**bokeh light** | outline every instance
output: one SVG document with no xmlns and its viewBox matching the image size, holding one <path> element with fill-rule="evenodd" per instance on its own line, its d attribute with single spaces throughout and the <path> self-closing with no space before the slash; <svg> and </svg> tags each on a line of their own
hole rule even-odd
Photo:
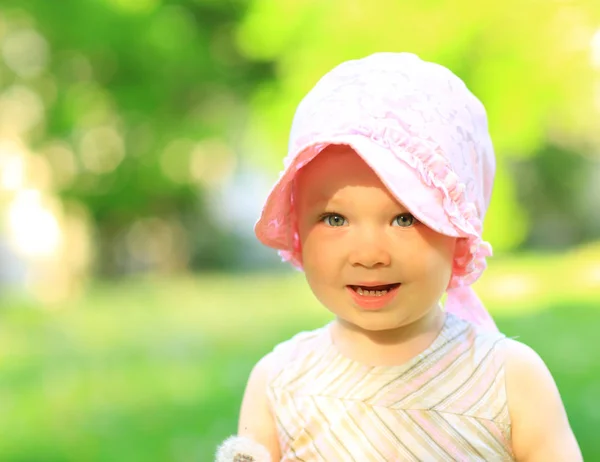
<svg viewBox="0 0 600 462">
<path fill-rule="evenodd" d="M 18 76 L 27 79 L 36 77 L 44 71 L 47 65 L 49 58 L 49 53 L 48 44 L 45 38 L 35 30 L 22 28 L 10 32 L 3 38 L 1 50 L 3 59 L 6 65 Z"/>
<path fill-rule="evenodd" d="M 600 29 L 598 29 L 593 35 L 590 42 L 591 46 L 591 62 L 593 67 L 600 70 Z"/>
<path fill-rule="evenodd" d="M 97 127 L 86 130 L 82 135 L 79 144 L 80 157 L 84 168 L 95 174 L 100 174 L 109 173 L 115 170 L 124 158 L 125 154 L 124 143 L 122 137 L 114 127 Z"/>
<path fill-rule="evenodd" d="M 16 85 L 6 89 L 0 96 L 0 132 L 6 135 L 19 136 L 25 135 L 37 125 L 42 122 L 45 114 L 44 107 L 40 97 L 35 92 L 23 85 Z"/>
<path fill-rule="evenodd" d="M 22 145 L 14 140 L 8 139 L 0 139 L 0 155 L 1 179 L 0 183 L 3 189 L 11 191 L 17 190 L 23 186 L 25 174 L 25 165 L 24 154 Z"/>
<path fill-rule="evenodd" d="M 51 256 L 57 251 L 62 239 L 60 227 L 53 210 L 43 203 L 40 191 L 34 190 L 20 190 L 15 196 L 8 209 L 8 219 L 13 241 L 16 249 L 27 257 L 46 257 Z"/>
</svg>

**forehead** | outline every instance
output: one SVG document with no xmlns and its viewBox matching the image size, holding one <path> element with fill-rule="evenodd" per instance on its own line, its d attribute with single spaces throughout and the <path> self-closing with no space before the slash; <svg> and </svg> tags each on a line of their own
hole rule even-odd
<svg viewBox="0 0 600 462">
<path fill-rule="evenodd" d="M 343 199 L 357 189 L 368 191 L 372 193 L 378 192 L 393 201 L 397 202 L 395 198 L 383 184 L 377 175 L 362 159 L 358 154 L 349 147 L 344 145 L 329 146 L 320 153 L 310 162 L 299 171 L 295 183 L 295 194 L 299 202 L 305 205 Z"/>
</svg>

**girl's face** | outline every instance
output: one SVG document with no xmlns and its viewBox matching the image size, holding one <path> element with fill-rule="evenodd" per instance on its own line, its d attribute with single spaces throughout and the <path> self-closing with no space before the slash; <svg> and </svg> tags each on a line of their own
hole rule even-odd
<svg viewBox="0 0 600 462">
<path fill-rule="evenodd" d="M 420 319 L 436 307 L 450 280 L 457 238 L 441 235 L 417 221 L 388 191 L 376 175 L 349 146 L 330 146 L 300 171 L 295 185 L 298 217 L 298 226 L 302 248 L 302 262 L 308 283 L 319 301 L 339 318 L 362 329 L 373 331 L 393 329 L 410 324 Z M 366 307 L 363 297 L 355 286 L 400 283 L 398 287 L 383 307 L 370 297 L 374 303 Z"/>
</svg>

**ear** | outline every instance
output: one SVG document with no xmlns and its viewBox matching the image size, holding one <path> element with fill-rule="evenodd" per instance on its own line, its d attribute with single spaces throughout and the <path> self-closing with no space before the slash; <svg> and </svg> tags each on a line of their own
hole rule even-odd
<svg viewBox="0 0 600 462">
<path fill-rule="evenodd" d="M 461 276 L 465 275 L 467 271 L 466 269 L 471 259 L 470 246 L 469 240 L 466 238 L 457 238 L 455 246 L 454 258 L 453 265 L 453 273 L 457 275 Z"/>
<path fill-rule="evenodd" d="M 469 240 L 466 238 L 457 238 L 455 250 L 455 259 L 463 260 L 469 258 L 470 249 Z"/>
</svg>

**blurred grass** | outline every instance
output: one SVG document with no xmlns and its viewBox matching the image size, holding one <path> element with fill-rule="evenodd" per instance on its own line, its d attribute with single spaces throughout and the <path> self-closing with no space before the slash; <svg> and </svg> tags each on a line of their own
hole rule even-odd
<svg viewBox="0 0 600 462">
<path fill-rule="evenodd" d="M 4 299 L 0 311 L 0 460 L 8 462 L 59 461 L 211 461 L 217 444 L 236 430 L 236 420 L 245 382 L 253 364 L 276 344 L 298 331 L 318 327 L 329 319 L 327 312 L 318 305 L 300 275 L 285 272 L 277 275 L 230 276 L 209 275 L 171 279 L 134 279 L 119 283 L 93 285 L 86 297 L 55 310 L 43 309 L 24 299 Z M 502 331 L 534 347 L 546 361 L 559 386 L 575 432 L 587 460 L 600 460 L 600 444 L 594 430 L 600 421 L 600 340 L 596 331 L 600 323 L 600 251 L 589 248 L 564 256 L 531 256 L 495 261 L 478 286 L 478 291 L 495 316 Z"/>
</svg>

